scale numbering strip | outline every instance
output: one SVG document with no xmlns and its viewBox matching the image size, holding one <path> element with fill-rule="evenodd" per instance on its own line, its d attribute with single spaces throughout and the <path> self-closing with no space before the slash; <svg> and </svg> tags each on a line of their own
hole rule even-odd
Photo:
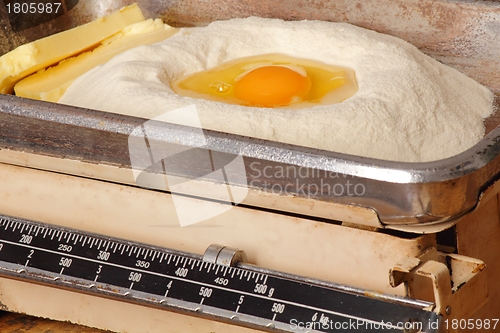
<svg viewBox="0 0 500 333">
<path fill-rule="evenodd" d="M 426 310 L 432 303 L 394 297 L 394 301 L 368 296 L 355 290 L 343 290 L 336 285 L 263 269 L 242 262 L 234 266 L 222 265 L 206 261 L 203 256 L 88 233 L 6 216 L 0 216 L 0 274 L 5 277 L 19 279 L 117 299 L 232 323 L 236 325 L 258 328 L 269 331 L 302 332 L 332 332 L 343 331 L 404 332 L 402 324 L 421 327 L 421 332 L 438 332 L 434 328 L 439 318 L 435 313 Z"/>
</svg>

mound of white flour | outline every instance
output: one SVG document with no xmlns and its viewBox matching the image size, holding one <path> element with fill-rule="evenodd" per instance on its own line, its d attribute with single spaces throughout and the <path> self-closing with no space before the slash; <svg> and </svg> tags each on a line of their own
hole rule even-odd
<svg viewBox="0 0 500 333">
<path fill-rule="evenodd" d="M 194 104 L 197 108 L 203 128 L 356 155 L 399 161 L 427 161 L 440 159 L 457 154 L 471 147 L 483 137 L 484 131 L 483 119 L 492 112 L 493 94 L 486 88 L 457 71 L 430 58 L 411 45 L 399 39 L 347 24 L 312 21 L 288 22 L 280 20 L 256 18 L 215 22 L 204 28 L 186 29 L 158 44 L 139 47 L 120 54 L 107 63 L 88 72 L 71 85 L 59 102 L 89 108 L 123 114 L 152 118 L 171 110 Z M 169 82 L 185 75 L 211 68 L 229 60 L 268 53 L 278 53 L 353 68 L 360 91 L 340 104 L 318 106 L 308 109 L 271 109 L 239 106 L 178 96 L 170 88 Z M 190 125 L 190 120 L 181 117 L 174 122 Z"/>
</svg>

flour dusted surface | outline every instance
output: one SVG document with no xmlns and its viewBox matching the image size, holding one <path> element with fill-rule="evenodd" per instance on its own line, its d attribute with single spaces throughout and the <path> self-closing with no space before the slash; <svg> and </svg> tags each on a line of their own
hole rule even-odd
<svg viewBox="0 0 500 333">
<path fill-rule="evenodd" d="M 71 85 L 59 102 L 105 111 L 148 118 L 188 105 L 196 104 L 203 128 L 281 142 L 368 157 L 398 161 L 417 162 L 436 160 L 455 155 L 469 148 L 480 140 L 484 133 L 483 119 L 492 112 L 493 94 L 486 88 L 457 71 L 430 58 L 411 45 L 399 39 L 347 24 L 315 21 L 290 22 L 255 17 L 215 22 L 204 28 L 185 29 L 161 43 L 135 48 L 117 56 L 107 63 L 84 74 Z M 268 53 L 278 53 L 352 68 L 355 72 L 359 90 L 355 95 L 339 104 L 321 105 L 308 109 L 274 109 L 246 107 L 178 96 L 171 90 L 169 82 L 186 75 L 214 67 L 229 60 Z M 191 125 L 190 120 L 181 117 L 173 121 L 180 124 Z"/>
</svg>

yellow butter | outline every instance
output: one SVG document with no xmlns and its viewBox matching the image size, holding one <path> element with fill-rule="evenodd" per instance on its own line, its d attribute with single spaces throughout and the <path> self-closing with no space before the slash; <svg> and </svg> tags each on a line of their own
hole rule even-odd
<svg viewBox="0 0 500 333">
<path fill-rule="evenodd" d="M 92 50 L 64 60 L 57 65 L 46 69 L 43 69 L 17 83 L 14 89 L 17 96 L 54 102 L 57 102 L 66 90 L 75 79 L 89 70 L 101 64 L 106 62 L 116 55 L 136 46 L 156 43 L 165 39 L 176 33 L 179 30 L 165 24 L 159 19 L 154 20 L 150 19 L 145 21 L 133 24 L 129 26 L 120 32 L 103 41 L 101 45 Z"/>
<path fill-rule="evenodd" d="M 116 33 L 133 23 L 144 21 L 144 17 L 138 5 L 134 4 L 129 6 L 125 7 L 114 13 L 78 27 L 23 45 L 0 57 L 0 93 L 12 93 L 14 85 L 20 80 L 42 68 L 50 66 L 66 58 L 82 52 L 91 48 L 103 40 Z"/>
</svg>

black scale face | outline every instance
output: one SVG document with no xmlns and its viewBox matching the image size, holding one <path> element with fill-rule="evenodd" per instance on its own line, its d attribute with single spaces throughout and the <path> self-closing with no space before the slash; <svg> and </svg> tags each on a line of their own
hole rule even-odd
<svg viewBox="0 0 500 333">
<path fill-rule="evenodd" d="M 240 262 L 232 266 L 208 262 L 203 256 L 121 240 L 0 215 L 0 276 L 18 279 L 139 304 L 254 328 L 270 331 L 301 332 L 437 332 L 439 316 L 427 309 L 432 308 L 432 303 L 394 296 L 380 295 L 362 290 L 273 271 Z"/>
</svg>

